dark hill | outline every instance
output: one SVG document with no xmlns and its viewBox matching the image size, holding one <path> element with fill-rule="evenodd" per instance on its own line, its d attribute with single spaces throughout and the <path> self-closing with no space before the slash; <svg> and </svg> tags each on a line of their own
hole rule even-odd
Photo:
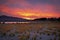
<svg viewBox="0 0 60 40">
<path fill-rule="evenodd" d="M 36 21 L 60 21 L 60 17 L 58 18 L 40 18 L 34 20 Z"/>
<path fill-rule="evenodd" d="M 23 22 L 28 21 L 28 20 L 21 18 L 14 17 L 2 15 L 1 17 L 0 15 L 0 22 Z"/>
</svg>

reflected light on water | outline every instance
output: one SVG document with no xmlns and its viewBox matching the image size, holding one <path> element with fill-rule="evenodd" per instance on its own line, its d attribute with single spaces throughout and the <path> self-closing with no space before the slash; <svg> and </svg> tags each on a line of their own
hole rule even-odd
<svg viewBox="0 0 60 40">
<path fill-rule="evenodd" d="M 4 24 L 3 23 L 7 24 L 11 24 L 22 23 L 31 23 L 29 22 L 0 22 L 0 24 Z"/>
</svg>

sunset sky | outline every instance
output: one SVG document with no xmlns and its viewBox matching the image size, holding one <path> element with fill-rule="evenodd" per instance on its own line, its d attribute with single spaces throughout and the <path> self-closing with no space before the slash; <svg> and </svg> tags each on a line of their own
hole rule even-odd
<svg viewBox="0 0 60 40">
<path fill-rule="evenodd" d="M 27 19 L 32 20 L 37 18 L 41 18 L 46 17 L 46 18 L 55 17 L 60 17 L 60 0 L 0 0 L 0 15 L 4 15 L 16 17 Z"/>
</svg>

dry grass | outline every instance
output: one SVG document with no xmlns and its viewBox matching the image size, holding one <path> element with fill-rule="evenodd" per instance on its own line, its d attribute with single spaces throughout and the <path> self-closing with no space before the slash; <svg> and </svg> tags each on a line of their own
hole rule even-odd
<svg viewBox="0 0 60 40">
<path fill-rule="evenodd" d="M 51 30 L 53 29 L 51 28 L 55 28 L 59 29 L 60 27 L 60 23 L 58 22 L 41 22 L 39 23 L 26 23 L 14 24 L 0 24 L 0 31 L 5 32 L 10 30 L 14 28 L 16 28 L 16 31 L 21 32 L 28 31 L 29 30 L 33 30 L 37 31 L 41 29 L 46 27 Z"/>
<path fill-rule="evenodd" d="M 60 37 L 60 22 L 50 22 L 50 21 L 47 22 L 47 21 L 41 21 L 41 22 L 37 22 L 37 23 L 20 23 L 20 24 L 0 24 L 0 31 L 2 35 L 4 36 L 4 35 L 7 35 L 5 33 L 10 32 L 12 30 L 15 29 L 15 32 L 12 31 L 12 33 L 9 33 L 9 35 L 11 37 L 15 36 L 15 33 L 17 34 L 18 32 L 19 34 L 23 34 L 23 35 L 18 35 L 19 40 L 28 40 L 30 36 L 30 32 L 32 32 L 32 31 L 34 32 L 34 35 L 33 37 L 32 40 L 36 40 L 36 38 L 37 36 L 36 36 L 37 34 L 35 34 L 35 32 L 39 33 L 40 35 L 42 34 L 44 35 L 46 34 L 49 36 L 52 34 L 52 35 L 55 35 L 55 37 L 56 37 L 56 30 L 58 32 L 58 36 Z M 44 31 L 40 32 L 42 29 L 44 29 Z M 27 34 L 27 35 L 24 35 L 24 34 Z M 43 39 L 40 37 L 40 39 Z M 53 39 L 55 40 L 56 38 Z M 45 30 L 46 27 L 46 30 Z M 52 40 L 52 39 L 49 39 Z M 26 31 L 28 31 L 26 32 Z M 25 33 L 23 34 L 23 33 Z"/>
</svg>

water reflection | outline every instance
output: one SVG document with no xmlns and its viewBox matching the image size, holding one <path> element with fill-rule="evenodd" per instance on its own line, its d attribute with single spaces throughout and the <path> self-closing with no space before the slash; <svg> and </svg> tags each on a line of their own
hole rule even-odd
<svg viewBox="0 0 60 40">
<path fill-rule="evenodd" d="M 11 24 L 22 23 L 31 23 L 29 22 L 0 22 L 0 24 Z"/>
</svg>

